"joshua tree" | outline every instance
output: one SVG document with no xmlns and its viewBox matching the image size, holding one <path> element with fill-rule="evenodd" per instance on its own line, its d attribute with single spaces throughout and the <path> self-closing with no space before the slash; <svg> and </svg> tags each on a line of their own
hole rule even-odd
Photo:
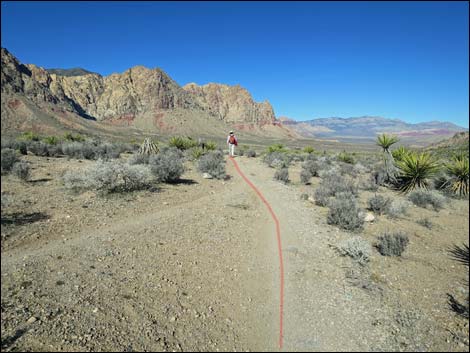
<svg viewBox="0 0 470 353">
<path fill-rule="evenodd" d="M 397 172 L 396 168 L 394 164 L 394 159 L 392 154 L 389 148 L 394 144 L 400 140 L 395 136 L 389 136 L 384 133 L 384 134 L 377 136 L 377 143 L 383 150 L 384 163 L 386 176 L 385 177 L 385 182 L 396 183 L 396 176 Z"/>
</svg>

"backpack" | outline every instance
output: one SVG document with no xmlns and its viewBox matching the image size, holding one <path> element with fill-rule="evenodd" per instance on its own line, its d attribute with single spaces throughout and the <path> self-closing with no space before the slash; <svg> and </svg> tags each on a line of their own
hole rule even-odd
<svg viewBox="0 0 470 353">
<path fill-rule="evenodd" d="M 230 144 L 234 144 L 236 145 L 237 143 L 234 135 L 231 135 L 229 138 L 229 142 Z"/>
</svg>

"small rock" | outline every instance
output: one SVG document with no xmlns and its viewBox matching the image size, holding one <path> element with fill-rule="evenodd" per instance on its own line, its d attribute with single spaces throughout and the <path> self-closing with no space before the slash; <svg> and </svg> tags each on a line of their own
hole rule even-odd
<svg viewBox="0 0 470 353">
<path fill-rule="evenodd" d="M 308 196 L 308 199 L 307 200 L 313 204 L 315 204 L 315 200 L 313 196 Z"/>
<path fill-rule="evenodd" d="M 176 320 L 176 316 L 175 318 L 174 316 L 170 318 L 171 323 L 172 322 L 175 322 Z"/>
<path fill-rule="evenodd" d="M 369 212 L 365 214 L 364 221 L 367 222 L 373 222 L 375 220 L 375 216 L 371 213 Z"/>
<path fill-rule="evenodd" d="M 31 317 L 27 320 L 27 324 L 31 324 L 35 322 L 36 322 L 37 318 L 36 320 L 36 317 L 33 316 Z"/>
<path fill-rule="evenodd" d="M 213 179 L 213 176 L 211 174 L 207 173 L 203 173 L 202 177 L 206 179 Z"/>
</svg>

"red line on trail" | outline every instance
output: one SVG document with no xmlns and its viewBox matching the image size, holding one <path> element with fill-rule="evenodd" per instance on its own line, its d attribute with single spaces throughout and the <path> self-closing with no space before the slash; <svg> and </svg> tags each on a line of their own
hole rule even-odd
<svg viewBox="0 0 470 353">
<path fill-rule="evenodd" d="M 266 206 L 274 221 L 276 226 L 276 233 L 278 246 L 278 250 L 280 266 L 280 313 L 279 346 L 282 350 L 283 342 L 283 314 L 284 292 L 284 272 L 281 242 L 280 227 L 280 223 L 271 206 L 260 191 L 256 187 L 245 175 L 240 169 L 237 162 L 230 155 L 229 158 L 233 163 L 237 171 L 240 175 L 245 181 L 256 193 L 262 201 Z"/>
</svg>

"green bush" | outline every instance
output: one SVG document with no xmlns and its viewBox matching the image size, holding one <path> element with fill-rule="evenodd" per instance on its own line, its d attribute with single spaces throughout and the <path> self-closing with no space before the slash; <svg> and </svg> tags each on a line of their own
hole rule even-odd
<svg viewBox="0 0 470 353">
<path fill-rule="evenodd" d="M 185 137 L 175 136 L 169 139 L 169 146 L 178 148 L 180 150 L 185 150 L 189 149 L 198 145 L 198 143 L 191 138 L 189 137 Z"/>
<path fill-rule="evenodd" d="M 310 154 L 311 154 L 315 151 L 313 147 L 311 146 L 306 146 L 305 148 L 304 146 L 303 152 Z"/>
<path fill-rule="evenodd" d="M 371 252 L 371 246 L 367 240 L 363 239 L 359 236 L 354 236 L 341 242 L 338 247 L 339 252 L 343 256 L 348 256 L 359 262 L 359 264 L 364 265 L 370 260 Z"/>
<path fill-rule="evenodd" d="M 67 132 L 64 136 L 64 140 L 74 142 L 84 142 L 85 140 L 85 139 L 82 135 L 78 134 L 72 134 L 71 132 Z"/>
<path fill-rule="evenodd" d="M 40 139 L 39 135 L 38 135 L 35 133 L 30 131 L 28 132 L 24 132 L 21 136 L 21 137 L 23 140 L 32 141 L 39 141 Z"/>
<path fill-rule="evenodd" d="M 354 164 L 355 162 L 353 155 L 343 151 L 337 157 L 338 160 L 345 163 L 350 164 Z"/>
<path fill-rule="evenodd" d="M 283 144 L 277 143 L 270 146 L 268 146 L 267 153 L 280 152 L 286 152 L 287 150 L 284 146 Z"/>
<path fill-rule="evenodd" d="M 59 139 L 55 136 L 48 136 L 43 139 L 44 142 L 50 145 L 57 145 L 59 141 Z"/>
</svg>

